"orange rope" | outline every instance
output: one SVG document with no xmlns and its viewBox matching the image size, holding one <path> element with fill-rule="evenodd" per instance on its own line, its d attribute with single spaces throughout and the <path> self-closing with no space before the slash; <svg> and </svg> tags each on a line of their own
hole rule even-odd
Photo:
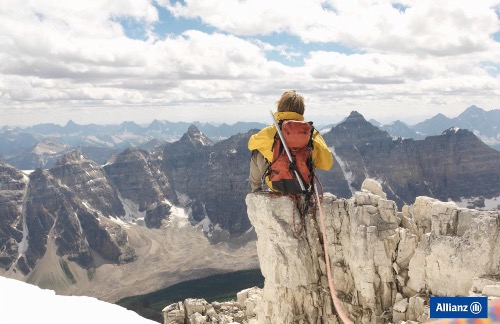
<svg viewBox="0 0 500 324">
<path fill-rule="evenodd" d="M 316 186 L 315 185 L 314 190 L 315 195 L 312 197 L 316 199 L 319 211 L 320 211 L 320 221 L 322 229 L 323 242 L 325 257 L 327 272 L 328 282 L 332 299 L 337 313 L 341 319 L 344 324 L 354 324 L 347 316 L 341 306 L 338 298 L 336 294 L 336 291 L 333 285 L 333 280 L 331 270 L 329 254 L 327 239 L 326 234 L 326 229 L 324 223 L 324 217 L 321 206 L 320 199 Z M 298 239 L 295 229 L 295 214 L 293 214 L 293 230 L 294 234 Z M 321 183 L 317 177 L 316 180 L 320 185 L 322 193 L 323 192 L 323 188 Z M 300 225 L 302 225 L 300 232 L 304 229 L 304 222 Z M 295 206 L 295 201 L 294 197 L 290 197 L 292 200 Z M 283 195 L 277 192 L 275 196 L 281 196 Z M 274 193 L 270 192 L 272 197 Z M 294 205 L 293 211 L 295 211 L 295 207 Z"/>
<path fill-rule="evenodd" d="M 347 316 L 341 306 L 338 298 L 333 284 L 333 280 L 331 270 L 329 253 L 327 240 L 326 233 L 326 229 L 324 223 L 324 216 L 322 210 L 319 196 L 317 190 L 314 190 L 317 201 L 318 206 L 320 213 L 320 221 L 322 229 L 323 241 L 325 257 L 327 272 L 328 282 L 332 299 L 336 310 L 343 323 L 347 324 L 351 324 L 353 323 Z"/>
</svg>

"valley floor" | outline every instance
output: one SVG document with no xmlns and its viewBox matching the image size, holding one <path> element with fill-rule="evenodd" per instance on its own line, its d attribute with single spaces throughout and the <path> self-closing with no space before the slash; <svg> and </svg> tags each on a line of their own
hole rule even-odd
<svg viewBox="0 0 500 324">
<path fill-rule="evenodd" d="M 65 273 L 55 252 L 55 244 L 47 244 L 47 252 L 43 258 L 39 260 L 35 269 L 27 278 L 11 270 L 0 275 L 17 279 L 35 284 L 41 287 L 55 290 L 57 294 L 91 296 L 109 302 L 113 302 L 128 296 L 150 293 L 183 281 L 204 277 L 215 274 L 242 270 L 259 268 L 255 240 L 238 246 L 227 243 L 210 244 L 200 227 L 194 227 L 188 224 L 186 219 L 179 217 L 174 217 L 159 229 L 151 229 L 138 225 L 121 223 L 113 219 L 101 218 L 101 222 L 108 222 L 109 227 L 119 225 L 126 230 L 130 245 L 135 247 L 137 258 L 135 262 L 119 265 L 109 263 L 102 260 L 98 262 L 94 273 L 90 273 L 73 263 L 67 263 L 76 283 L 72 283 Z"/>
</svg>

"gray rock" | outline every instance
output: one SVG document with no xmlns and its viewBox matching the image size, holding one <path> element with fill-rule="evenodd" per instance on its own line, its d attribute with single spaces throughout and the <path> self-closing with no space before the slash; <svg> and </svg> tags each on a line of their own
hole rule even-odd
<svg viewBox="0 0 500 324">
<path fill-rule="evenodd" d="M 387 197 L 386 193 L 384 192 L 382 187 L 380 183 L 376 180 L 367 178 L 363 182 L 361 186 L 361 190 L 363 191 L 367 191 L 384 199 L 388 198 Z"/>
<path fill-rule="evenodd" d="M 393 321 L 427 321 L 429 314 L 428 301 L 430 294 L 440 296 L 467 295 L 475 278 L 497 275 L 500 264 L 500 212 L 473 212 L 427 197 L 418 197 L 414 205 L 407 206 L 400 215 L 392 202 L 381 199 L 370 204 L 369 193 L 361 191 L 348 200 L 325 196 L 322 203 L 333 274 L 333 283 L 344 311 L 355 323 L 388 323 L 391 319 L 385 316 L 391 313 Z M 320 243 L 322 239 L 318 213 L 306 217 L 306 230 L 301 238 L 293 236 L 292 225 L 293 206 L 287 197 L 278 197 L 262 193 L 247 195 L 246 201 L 249 215 L 258 237 L 257 247 L 260 265 L 265 281 L 262 297 L 256 308 L 258 323 L 321 322 L 339 322 L 329 294 L 323 247 Z M 498 286 L 485 283 L 481 289 L 496 297 Z M 460 226 L 460 213 L 473 216 Z"/>
</svg>

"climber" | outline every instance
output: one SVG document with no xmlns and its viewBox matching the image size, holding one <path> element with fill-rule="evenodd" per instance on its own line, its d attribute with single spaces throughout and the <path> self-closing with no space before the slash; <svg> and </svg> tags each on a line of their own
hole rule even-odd
<svg viewBox="0 0 500 324">
<path fill-rule="evenodd" d="M 256 134 L 251 136 L 248 143 L 248 148 L 252 152 L 251 156 L 249 180 L 252 192 L 261 191 L 264 177 L 267 185 L 272 191 L 286 191 L 286 187 L 274 184 L 274 187 L 270 177 L 270 173 L 276 173 L 276 170 L 269 170 L 269 166 L 276 157 L 277 152 L 272 152 L 278 139 L 276 127 L 273 125 L 264 128 Z M 281 97 L 277 102 L 277 112 L 274 113 L 275 120 L 279 123 L 280 127 L 284 121 L 304 121 L 304 112 L 305 108 L 303 96 L 294 90 L 284 91 Z M 320 133 L 313 128 L 311 123 L 306 123 L 311 125 L 310 138 L 307 139 L 311 144 L 308 150 L 313 152 L 309 155 L 313 163 L 309 163 L 310 173 L 313 174 L 315 167 L 324 170 L 329 170 L 333 164 L 333 157 Z M 297 165 L 300 164 L 300 157 L 297 155 Z M 304 180 L 308 185 L 310 179 Z"/>
</svg>

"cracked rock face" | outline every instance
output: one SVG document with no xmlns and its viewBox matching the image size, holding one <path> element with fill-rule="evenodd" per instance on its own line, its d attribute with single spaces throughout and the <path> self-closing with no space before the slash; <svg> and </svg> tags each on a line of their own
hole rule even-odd
<svg viewBox="0 0 500 324">
<path fill-rule="evenodd" d="M 101 167 L 94 162 L 86 158 L 78 151 L 71 151 L 63 156 L 50 171 L 53 176 L 58 179 L 61 185 L 69 187 L 77 195 L 80 200 L 85 201 L 92 209 L 99 210 L 104 216 L 124 216 L 125 214 L 123 207 L 119 199 L 117 190 L 110 185 Z"/>
<path fill-rule="evenodd" d="M 22 241 L 23 233 L 22 208 L 28 182 L 28 178 L 20 171 L 14 168 L 8 164 L 0 161 L 0 268 L 8 268 L 14 263 L 18 255 L 18 244 Z"/>
<path fill-rule="evenodd" d="M 500 291 L 500 219 L 500 213 L 471 210 L 458 207 L 454 204 L 427 197 L 418 197 L 413 205 L 406 206 L 399 213 L 394 202 L 381 197 L 380 187 L 371 182 L 362 186 L 363 190 L 355 193 L 351 199 L 339 199 L 329 194 L 325 194 L 322 204 L 333 275 L 333 283 L 344 310 L 355 323 L 394 323 L 406 321 L 424 321 L 428 319 L 428 299 L 430 295 L 450 296 L 471 294 L 493 296 Z M 334 323 L 339 322 L 330 298 L 318 215 L 307 215 L 305 219 L 306 230 L 298 240 L 293 233 L 293 215 L 299 217 L 288 197 L 273 196 L 266 193 L 247 194 L 246 201 L 248 214 L 258 236 L 257 246 L 261 269 L 265 279 L 262 299 L 256 306 L 258 323 Z"/>
</svg>

